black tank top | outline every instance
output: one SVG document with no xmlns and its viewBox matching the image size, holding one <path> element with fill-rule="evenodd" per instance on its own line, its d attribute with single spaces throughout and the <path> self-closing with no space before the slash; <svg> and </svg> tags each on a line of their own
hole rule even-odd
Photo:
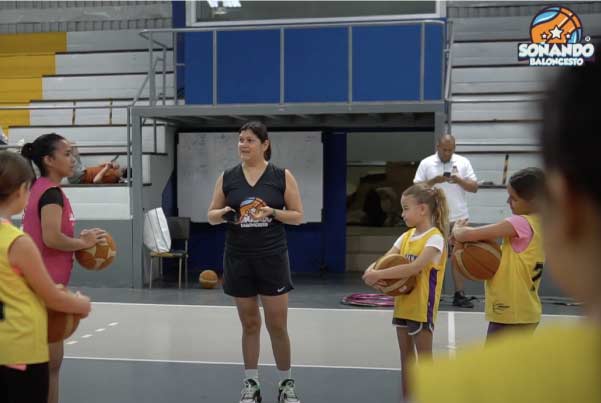
<svg viewBox="0 0 601 403">
<path fill-rule="evenodd" d="M 226 204 L 237 211 L 237 223 L 228 223 L 225 248 L 226 252 L 241 255 L 263 256 L 282 253 L 287 250 L 287 244 L 284 224 L 277 220 L 270 217 L 258 220 L 253 217 L 254 210 L 263 206 L 267 206 L 277 209 L 283 209 L 285 205 L 284 194 L 286 189 L 285 170 L 275 166 L 270 162 L 254 187 L 249 185 L 244 175 L 243 170 L 240 164 L 224 172 L 222 189 L 226 199 Z"/>
</svg>

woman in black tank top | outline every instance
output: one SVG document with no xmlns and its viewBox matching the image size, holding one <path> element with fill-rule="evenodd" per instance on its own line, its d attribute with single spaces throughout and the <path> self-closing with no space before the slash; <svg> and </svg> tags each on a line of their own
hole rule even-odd
<svg viewBox="0 0 601 403">
<path fill-rule="evenodd" d="M 241 163 L 225 171 L 217 180 L 208 214 L 208 221 L 213 225 L 228 223 L 224 259 L 224 292 L 234 297 L 242 326 L 242 346 L 245 369 L 241 403 L 260 401 L 261 392 L 257 369 L 259 355 L 261 318 L 259 310 L 259 297 L 264 308 L 266 325 L 269 333 L 280 378 L 278 401 L 282 403 L 300 402 L 294 388 L 294 381 L 290 375 L 291 359 L 290 344 L 287 328 L 288 292 L 293 289 L 290 273 L 287 245 L 284 224 L 299 225 L 303 220 L 303 208 L 297 183 L 290 171 L 278 167 L 270 163 L 271 149 L 266 127 L 261 122 L 247 122 L 239 131 L 238 151 Z"/>
</svg>

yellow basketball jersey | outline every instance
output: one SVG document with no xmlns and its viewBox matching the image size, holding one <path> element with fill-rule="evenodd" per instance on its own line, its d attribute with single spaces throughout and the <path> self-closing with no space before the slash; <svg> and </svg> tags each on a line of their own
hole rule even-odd
<svg viewBox="0 0 601 403">
<path fill-rule="evenodd" d="M 483 347 L 473 348 L 458 352 L 456 359 L 438 359 L 434 361 L 421 362 L 415 368 L 412 379 L 413 402 L 418 403 L 443 402 L 448 403 L 473 403 L 542 402 L 546 403 L 585 402 L 601 402 L 601 327 L 598 325 L 579 323 L 572 325 L 555 325 L 548 327 L 542 327 L 533 335 L 524 335 L 518 334 L 508 337 L 499 338 Z"/>
<path fill-rule="evenodd" d="M 29 287 L 24 277 L 10 265 L 8 254 L 9 248 L 16 239 L 25 234 L 6 220 L 1 220 L 0 225 L 0 365 L 13 364 L 32 364 L 45 362 L 49 360 L 47 337 L 47 315 L 45 307 L 42 301 Z"/>
<path fill-rule="evenodd" d="M 502 255 L 499 269 L 492 279 L 485 282 L 485 303 L 486 319 L 493 322 L 511 324 L 536 323 L 540 321 L 542 308 L 538 292 L 541 279 L 544 260 L 544 254 L 541 235 L 540 218 L 536 215 L 524 215 L 532 228 L 533 236 L 527 248 L 523 252 L 517 253 L 512 249 L 510 238 L 504 238 L 501 250 Z"/>
<path fill-rule="evenodd" d="M 446 246 L 442 252 L 442 257 L 438 264 L 431 264 L 427 267 L 423 268 L 418 275 L 415 288 L 408 294 L 395 297 L 394 312 L 394 318 L 406 319 L 421 322 L 429 322 L 433 323 L 436 319 L 441 293 L 447 256 Z M 434 235 L 442 235 L 440 231 L 436 228 L 432 228 L 421 237 L 416 239 L 412 239 L 415 233 L 414 228 L 406 232 L 399 253 L 410 261 L 414 261 L 425 249 L 427 241 Z"/>
</svg>

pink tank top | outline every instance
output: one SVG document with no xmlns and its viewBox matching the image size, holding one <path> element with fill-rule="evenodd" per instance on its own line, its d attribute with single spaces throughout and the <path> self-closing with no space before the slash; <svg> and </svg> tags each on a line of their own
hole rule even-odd
<svg viewBox="0 0 601 403">
<path fill-rule="evenodd" d="M 44 177 L 41 177 L 36 180 L 31 189 L 31 193 L 26 207 L 24 211 L 23 222 L 23 230 L 30 235 L 38 247 L 42 255 L 43 260 L 50 275 L 55 283 L 60 284 L 67 285 L 69 281 L 73 265 L 73 252 L 67 251 L 62 251 L 47 247 L 43 241 L 41 223 L 41 219 L 38 206 L 40 198 L 49 188 L 57 188 L 61 190 L 63 197 L 63 205 L 61 221 L 61 232 L 69 237 L 74 237 L 75 218 L 69 200 L 59 185 Z"/>
</svg>

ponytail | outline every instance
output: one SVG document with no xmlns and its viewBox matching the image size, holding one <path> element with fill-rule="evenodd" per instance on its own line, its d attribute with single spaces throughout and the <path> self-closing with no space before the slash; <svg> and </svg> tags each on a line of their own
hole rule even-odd
<svg viewBox="0 0 601 403">
<path fill-rule="evenodd" d="M 21 150 L 21 154 L 26 160 L 33 176 L 33 177 L 34 182 L 37 175 L 33 164 L 34 158 L 34 148 L 32 143 L 26 143 L 22 146 Z"/>
<path fill-rule="evenodd" d="M 449 216 L 449 212 L 447 200 L 445 195 L 442 189 L 437 187 L 432 188 L 433 194 L 435 201 L 435 207 L 432 211 L 434 225 L 442 232 L 444 238 L 447 239 L 449 235 L 450 227 L 448 216 Z"/>
</svg>

